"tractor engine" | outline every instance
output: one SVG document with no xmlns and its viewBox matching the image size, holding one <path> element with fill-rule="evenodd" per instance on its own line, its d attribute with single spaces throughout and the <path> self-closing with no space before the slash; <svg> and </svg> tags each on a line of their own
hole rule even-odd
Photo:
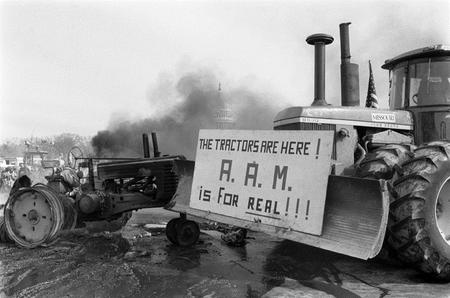
<svg viewBox="0 0 450 298">
<path fill-rule="evenodd" d="M 342 107 L 328 105 L 325 99 L 325 45 L 333 42 L 333 37 L 320 33 L 309 36 L 306 41 L 315 47 L 315 61 L 314 100 L 311 107 L 291 107 L 280 112 L 274 119 L 274 130 L 330 130 L 335 132 L 332 156 L 333 164 L 332 174 L 339 175 L 353 175 L 355 171 L 355 166 L 370 152 L 379 147 L 389 144 L 414 144 L 413 127 L 414 120 L 410 112 L 398 110 L 394 111 L 387 110 L 359 108 L 359 81 L 358 66 L 350 62 L 349 32 L 348 27 L 350 23 L 342 23 L 340 27 L 341 49 L 341 87 Z"/>
<path fill-rule="evenodd" d="M 175 164 L 177 160 L 185 160 L 184 156 L 168 156 L 159 158 L 116 161 L 99 163 L 96 168 L 97 175 L 94 183 L 86 185 L 86 191 L 82 191 L 76 197 L 76 204 L 82 218 L 85 221 L 105 219 L 120 215 L 126 212 L 143 208 L 162 207 L 170 200 L 176 191 L 178 180 Z"/>
<path fill-rule="evenodd" d="M 367 153 L 387 144 L 413 144 L 413 138 L 412 132 L 413 128 L 413 120 L 411 114 L 405 111 L 399 111 L 379 110 L 355 107 L 311 106 L 313 107 L 293 107 L 283 110 L 275 117 L 274 124 L 274 130 L 330 130 L 335 132 L 334 142 L 332 155 L 334 175 L 352 175 L 355 169 L 354 165 L 361 161 Z"/>
</svg>

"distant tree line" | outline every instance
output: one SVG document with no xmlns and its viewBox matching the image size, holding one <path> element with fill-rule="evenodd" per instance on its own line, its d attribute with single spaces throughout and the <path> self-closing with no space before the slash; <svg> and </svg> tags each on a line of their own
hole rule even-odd
<svg viewBox="0 0 450 298">
<path fill-rule="evenodd" d="M 62 157 L 66 160 L 68 151 L 75 146 L 79 147 L 82 151 L 84 156 L 93 156 L 93 151 L 91 143 L 91 137 L 85 137 L 71 133 L 64 133 L 51 137 L 34 137 L 25 139 L 13 140 L 15 141 L 10 140 L 6 141 L 0 145 L 0 157 L 23 157 L 28 145 L 29 143 L 30 149 L 35 150 L 46 151 L 48 152 L 47 159 L 56 159 Z"/>
</svg>

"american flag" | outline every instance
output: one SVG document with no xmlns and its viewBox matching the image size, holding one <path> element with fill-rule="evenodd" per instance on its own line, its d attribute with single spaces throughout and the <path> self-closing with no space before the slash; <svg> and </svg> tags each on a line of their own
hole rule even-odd
<svg viewBox="0 0 450 298">
<path fill-rule="evenodd" d="M 368 91 L 366 101 L 366 107 L 373 108 L 378 108 L 378 99 L 376 93 L 375 86 L 372 69 L 370 59 L 369 61 L 369 70 L 370 74 L 369 76 Z"/>
</svg>

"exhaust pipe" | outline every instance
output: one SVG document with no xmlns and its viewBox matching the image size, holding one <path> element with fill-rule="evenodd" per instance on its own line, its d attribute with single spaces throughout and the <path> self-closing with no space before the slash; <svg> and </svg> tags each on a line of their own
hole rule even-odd
<svg viewBox="0 0 450 298">
<path fill-rule="evenodd" d="M 157 137 L 156 132 L 152 132 L 151 134 L 152 138 L 152 140 L 154 155 L 155 159 L 156 157 L 160 157 L 161 152 L 159 151 L 158 146 Z"/>
<path fill-rule="evenodd" d="M 358 64 L 350 63 L 350 59 L 351 57 L 350 53 L 349 36 L 349 28 L 350 22 L 346 23 L 339 24 L 340 30 L 341 61 L 341 106 L 360 106 L 359 81 L 359 68 Z"/>
<path fill-rule="evenodd" d="M 328 105 L 325 99 L 325 45 L 333 43 L 334 38 L 328 34 L 319 33 L 307 37 L 306 42 L 311 45 L 314 45 L 315 49 L 315 56 L 314 79 L 314 100 L 311 106 L 319 106 Z"/>
<path fill-rule="evenodd" d="M 149 140 L 147 132 L 142 135 L 143 141 L 143 148 L 144 158 L 150 158 Z"/>
</svg>

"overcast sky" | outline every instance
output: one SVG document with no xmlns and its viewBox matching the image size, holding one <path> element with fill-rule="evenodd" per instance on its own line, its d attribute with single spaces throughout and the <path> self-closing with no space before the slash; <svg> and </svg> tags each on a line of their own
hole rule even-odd
<svg viewBox="0 0 450 298">
<path fill-rule="evenodd" d="M 360 90 L 362 103 L 366 98 L 368 73 L 368 60 L 372 60 L 377 93 L 382 107 L 387 107 L 388 72 L 379 68 L 385 60 L 406 51 L 434 44 L 450 44 L 450 1 L 410 1 L 327 1 L 161 1 L 145 2 L 121 1 L 108 2 L 102 1 L 1 1 L 1 56 L 0 73 L 1 85 L 0 138 L 45 136 L 68 132 L 90 135 L 107 128 L 112 115 L 133 119 L 139 119 L 160 114 L 176 102 L 176 94 L 164 94 L 158 99 L 158 89 L 162 82 L 177 79 L 181 74 L 201 68 L 209 69 L 220 78 L 224 92 L 229 88 L 245 85 L 250 89 L 269 94 L 277 102 L 292 105 L 309 105 L 313 98 L 313 48 L 304 42 L 308 35 L 320 32 L 331 34 L 336 41 L 327 48 L 326 100 L 337 105 L 340 99 L 339 82 L 339 23 L 351 21 L 350 34 L 352 61 L 360 64 Z"/>
</svg>

